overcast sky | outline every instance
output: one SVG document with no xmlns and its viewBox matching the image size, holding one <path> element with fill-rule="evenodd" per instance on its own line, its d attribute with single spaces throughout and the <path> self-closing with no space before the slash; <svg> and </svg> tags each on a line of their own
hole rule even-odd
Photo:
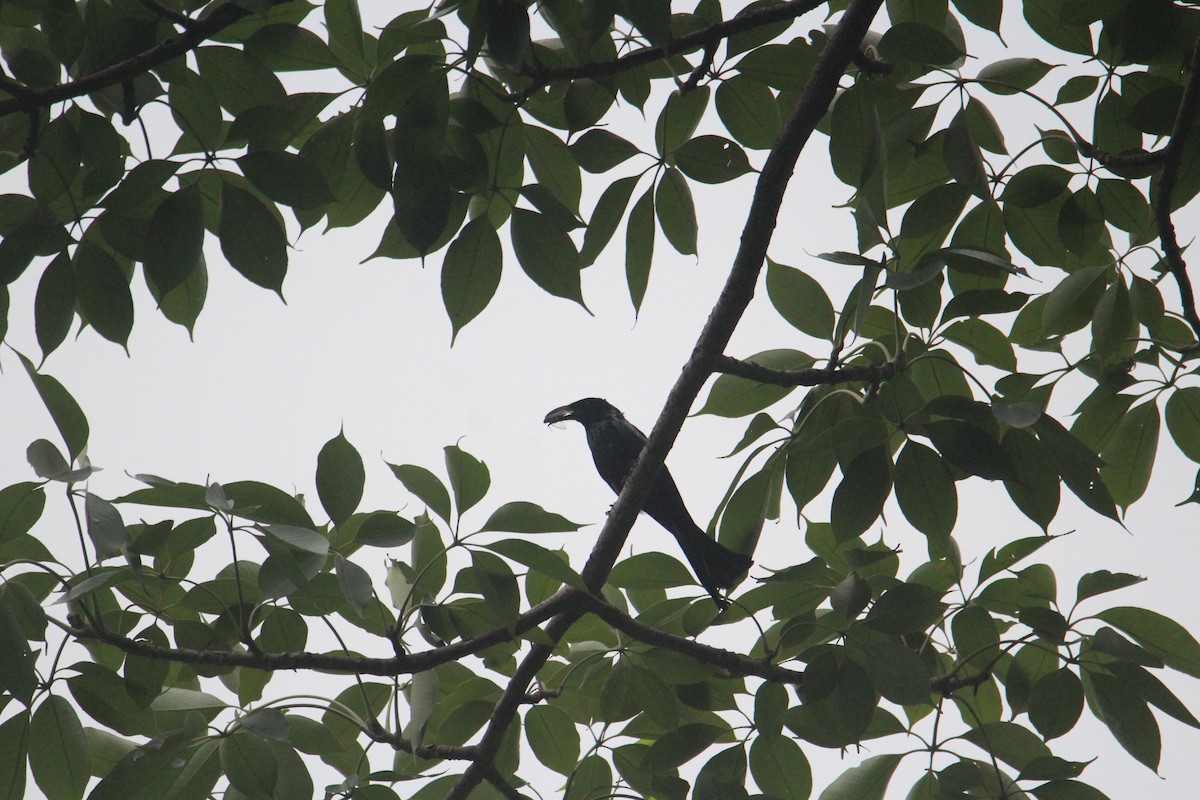
<svg viewBox="0 0 1200 800">
<path fill-rule="evenodd" d="M 284 290 L 286 305 L 233 272 L 209 237 L 209 299 L 190 343 L 186 332 L 159 316 L 139 274 L 134 282 L 137 317 L 127 354 L 89 330 L 66 342 L 44 365 L 79 400 L 91 423 L 90 457 L 106 470 L 92 478 L 90 490 L 110 498 L 136 487 L 124 473 L 152 473 L 183 481 L 255 479 L 306 494 L 318 514 L 313 478 L 317 451 L 340 427 L 365 458 L 369 480 L 362 508 L 420 509 L 383 463 L 417 463 L 442 472 L 442 447 L 456 442 L 490 466 L 494 488 L 474 516 L 478 525 L 499 502 L 528 499 L 593 527 L 539 541 L 548 546 L 565 545 L 579 569 L 612 497 L 593 471 L 579 428 L 550 429 L 540 423 L 547 409 L 588 395 L 605 396 L 645 431 L 651 426 L 719 292 L 738 241 L 754 175 L 719 188 L 693 184 L 700 218 L 700 258 L 681 258 L 660 239 L 641 317 L 635 317 L 625 288 L 621 230 L 599 262 L 584 273 L 584 296 L 591 312 L 536 290 L 507 252 L 503 280 L 493 304 L 461 333 L 453 349 L 439 290 L 439 254 L 426 263 L 377 260 L 360 264 L 375 248 L 390 205 L 351 231 L 307 232 L 296 241 Z M 1129 604 L 1155 608 L 1200 632 L 1200 605 L 1194 570 L 1200 558 L 1200 508 L 1175 506 L 1191 489 L 1196 471 L 1164 436 L 1151 489 L 1121 526 L 1082 509 L 1067 492 L 1052 533 L 1075 533 L 1038 553 L 1058 574 L 1061 603 L 1070 606 L 1079 574 L 1103 568 L 1147 576 L 1147 584 L 1092 600 L 1090 610 Z M 851 194 L 829 174 L 824 138 L 815 136 L 797 171 L 770 255 L 823 280 L 837 307 L 855 278 L 848 268 L 815 260 L 810 254 L 856 248 L 850 213 L 830 208 Z M 1199 733 L 1159 714 L 1165 744 L 1159 779 L 1118 748 L 1106 731 L 1086 722 L 1054 746 L 1056 754 L 1079 761 L 1102 755 L 1081 777 L 1111 796 L 1190 797 L 1200 782 Z M 704 526 L 739 465 L 719 458 L 739 439 L 746 420 L 689 419 L 668 462 L 697 521 Z M 0 486 L 33 478 L 24 450 L 33 439 L 58 436 L 12 352 L 0 351 Z M 960 511 L 956 532 L 965 560 L 977 563 L 989 549 L 1039 531 L 1014 510 L 1002 487 L 975 478 L 959 483 Z M 794 347 L 822 357 L 828 349 L 777 320 L 761 289 L 728 352 L 741 357 L 772 347 Z M 754 560 L 765 569 L 808 560 L 802 530 L 789 509 L 778 524 L 769 524 Z M 37 360 L 31 312 L 40 264 L 13 284 L 8 343 Z M 867 534 L 904 549 L 902 576 L 925 558 L 924 538 L 905 523 L 892 501 L 886 517 Z M 1014 152 L 1035 125 L 1052 126 L 1046 114 L 1023 110 L 1001 117 Z M 805 745 L 819 788 L 856 760 Z M 644 518 L 634 529 L 627 551 L 676 550 L 668 535 Z M 50 492 L 59 522 L 39 529 L 56 552 L 76 537 L 63 518 L 61 494 Z M 1046 292 L 1061 273 L 1035 266 L 1020 291 Z M 1200 688 L 1172 672 L 1167 683 L 1199 714 Z M 1185 243 L 1200 227 L 1194 203 L 1176 221 Z M 382 579 L 385 551 L 370 550 L 357 559 Z M 383 21 L 397 5 L 364 1 L 365 16 Z M 590 211 L 602 184 L 585 176 L 585 209 Z M 976 52 L 995 52 L 995 39 L 975 30 Z M 813 519 L 828 519 L 827 494 L 807 509 Z M 871 743 L 862 755 L 896 751 L 904 744 Z M 791 30 L 798 35 L 819 23 L 811 14 Z M 802 397 L 798 391 L 774 409 L 782 414 Z M 902 797 L 911 783 L 896 779 L 891 795 Z M 1005 35 L 1010 45 L 1021 40 L 1011 19 Z M 1068 74 L 1060 69 L 1043 84 L 1057 87 Z M 1060 415 L 1073 410 L 1058 397 Z M 704 636 L 721 645 L 723 633 Z M 644 130 L 628 136 L 645 143 Z"/>
</svg>

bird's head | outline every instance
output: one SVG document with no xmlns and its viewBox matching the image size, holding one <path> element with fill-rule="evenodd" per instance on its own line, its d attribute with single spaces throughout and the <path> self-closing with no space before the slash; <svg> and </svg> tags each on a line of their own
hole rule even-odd
<svg viewBox="0 0 1200 800">
<path fill-rule="evenodd" d="M 574 420 L 586 426 L 590 424 L 607 418 L 620 417 L 621 413 L 617 408 L 604 399 L 594 397 L 581 399 L 569 404 L 554 409 L 547 414 L 544 421 L 547 425 L 565 421 Z"/>
</svg>

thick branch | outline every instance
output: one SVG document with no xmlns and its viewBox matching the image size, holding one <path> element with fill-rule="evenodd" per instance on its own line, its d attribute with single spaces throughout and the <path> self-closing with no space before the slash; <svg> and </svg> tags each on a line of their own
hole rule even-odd
<svg viewBox="0 0 1200 800">
<path fill-rule="evenodd" d="M 670 634 L 638 621 L 597 597 L 580 593 L 580 597 L 589 612 L 598 616 L 614 628 L 639 641 L 686 655 L 699 662 L 711 665 L 738 676 L 753 676 L 776 682 L 800 685 L 804 674 L 765 660 L 756 659 L 689 639 Z"/>
<path fill-rule="evenodd" d="M 732 375 L 763 383 L 789 387 L 825 385 L 859 382 L 878 383 L 892 378 L 900 368 L 893 362 L 881 364 L 853 365 L 834 368 L 815 368 L 788 370 L 774 369 L 750 362 L 737 359 L 721 354 L 715 359 L 713 371 Z"/>
<path fill-rule="evenodd" d="M 232 2 L 219 8 L 206 18 L 190 22 L 185 31 L 177 37 L 166 39 L 154 47 L 127 59 L 72 81 L 43 88 L 31 89 L 24 87 L 19 91 L 11 90 L 14 97 L 0 102 L 0 117 L 17 112 L 26 113 L 51 106 L 55 103 L 86 95 L 129 80 L 194 49 L 225 28 L 252 13 Z"/>
<path fill-rule="evenodd" d="M 824 4 L 825 0 L 791 0 L 780 4 L 737 15 L 733 18 L 673 39 L 667 45 L 642 48 L 612 61 L 587 63 L 551 69 L 524 68 L 522 74 L 533 82 L 520 92 L 509 95 L 506 99 L 520 104 L 546 85 L 558 81 L 609 76 L 667 59 L 671 56 L 701 47 L 709 47 L 736 34 L 774 23 L 793 19 Z"/>
<path fill-rule="evenodd" d="M 712 371 L 716 357 L 722 353 L 750 301 L 775 228 L 782 199 L 801 150 L 831 104 L 842 76 L 854 57 L 883 0 L 852 0 L 819 56 L 805 88 L 767 158 L 759 177 L 738 251 L 724 287 L 690 357 L 670 393 L 663 410 L 612 509 L 581 575 L 590 592 L 599 593 L 689 410 Z M 449 800 L 464 800 L 483 779 L 532 681 L 552 652 L 552 645 L 535 645 L 520 664 L 494 709 L 479 746 L 479 757 L 465 772 L 448 796 Z M 545 630 L 551 642 L 557 642 L 580 615 L 573 609 L 550 621 Z"/>
<path fill-rule="evenodd" d="M 1194 292 L 1178 240 L 1171 215 L 1172 197 L 1177 184 L 1184 145 L 1200 108 L 1200 39 L 1195 43 L 1189 76 L 1169 141 L 1165 148 L 1165 157 L 1162 170 L 1156 183 L 1155 216 L 1162 248 L 1167 265 L 1179 288 L 1183 315 L 1195 333 L 1200 339 L 1200 317 L 1197 313 Z"/>
<path fill-rule="evenodd" d="M 217 666 L 248 667 L 269 671 L 304 669 L 346 674 L 392 676 L 421 672 L 477 653 L 492 646 L 509 641 L 565 610 L 570 604 L 571 592 L 565 590 L 557 593 L 520 616 L 511 628 L 506 627 L 496 628 L 471 638 L 426 651 L 383 658 L 331 653 L 318 653 L 303 651 L 279 653 L 240 651 L 201 650 L 160 646 L 143 640 L 131 639 L 108 629 L 91 627 L 78 628 L 72 632 L 79 639 L 94 639 L 113 645 L 124 652 L 156 660 Z"/>
</svg>

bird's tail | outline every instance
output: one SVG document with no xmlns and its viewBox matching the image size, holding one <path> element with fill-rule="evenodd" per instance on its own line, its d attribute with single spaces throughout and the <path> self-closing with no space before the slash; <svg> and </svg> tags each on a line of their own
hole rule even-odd
<svg viewBox="0 0 1200 800">
<path fill-rule="evenodd" d="M 682 530 L 673 532 L 682 550 L 698 579 L 720 609 L 725 609 L 729 604 L 719 590 L 734 588 L 744 577 L 753 562 L 749 557 L 731 550 L 710 537 L 694 524 Z"/>
</svg>

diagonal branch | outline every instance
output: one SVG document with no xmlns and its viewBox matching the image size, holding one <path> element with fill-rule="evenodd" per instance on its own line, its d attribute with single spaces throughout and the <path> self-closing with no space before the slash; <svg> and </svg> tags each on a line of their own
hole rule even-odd
<svg viewBox="0 0 1200 800">
<path fill-rule="evenodd" d="M 1177 184 L 1184 145 L 1200 108 L 1200 38 L 1194 46 L 1189 76 L 1169 141 L 1165 147 L 1163 167 L 1156 184 L 1155 217 L 1163 252 L 1167 265 L 1179 288 L 1183 316 L 1192 328 L 1193 332 L 1200 338 L 1200 316 L 1197 312 L 1194 292 L 1178 240 L 1171 215 L 1172 197 Z"/>
<path fill-rule="evenodd" d="M 903 369 L 896 363 L 853 365 L 839 367 L 814 368 L 787 370 L 775 369 L 720 354 L 714 361 L 713 371 L 736 376 L 763 383 L 789 387 L 825 385 L 860 382 L 876 384 L 889 379 Z"/>
<path fill-rule="evenodd" d="M 642 451 L 616 501 L 581 574 L 589 591 L 597 593 L 606 581 L 634 522 L 690 409 L 749 304 L 775 228 L 782 199 L 800 153 L 833 100 L 841 78 L 852 61 L 883 0 L 852 0 L 826 43 L 804 89 L 767 158 L 759 176 L 738 251 L 724 287 Z M 478 746 L 478 756 L 447 796 L 447 800 L 465 800 L 485 777 L 532 681 L 553 652 L 553 644 L 535 644 L 517 668 L 494 710 Z M 549 622 L 544 630 L 550 642 L 556 644 L 582 613 L 573 607 Z"/>
<path fill-rule="evenodd" d="M 14 96 L 0 102 L 0 117 L 19 112 L 26 113 L 123 83 L 194 49 L 219 32 L 253 13 L 233 2 L 222 6 L 204 19 L 192 21 L 180 35 L 166 39 L 155 46 L 122 61 L 96 71 L 72 81 L 36 89 L 3 87 Z"/>
</svg>

